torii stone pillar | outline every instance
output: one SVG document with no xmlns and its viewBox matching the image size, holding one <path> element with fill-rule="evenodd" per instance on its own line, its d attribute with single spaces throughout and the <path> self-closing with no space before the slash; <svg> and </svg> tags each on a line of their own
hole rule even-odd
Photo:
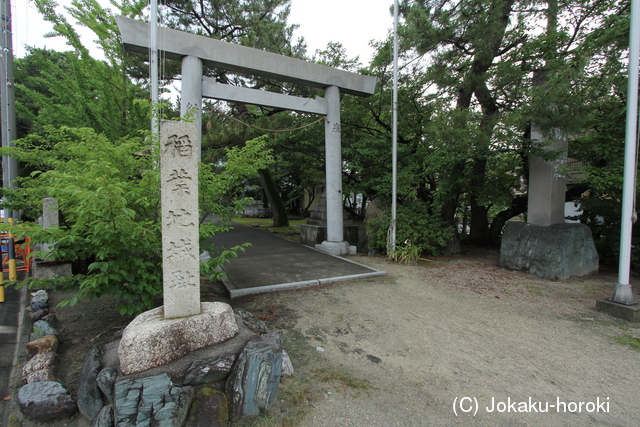
<svg viewBox="0 0 640 427">
<path fill-rule="evenodd" d="M 344 240 L 343 224 L 342 175 L 341 142 L 340 101 L 340 92 L 338 87 L 330 86 L 325 89 L 325 97 L 328 111 L 325 123 L 325 130 L 326 184 L 325 191 L 327 207 L 327 240 L 316 246 L 316 248 L 335 255 L 341 255 L 349 253 L 349 243 Z"/>
</svg>

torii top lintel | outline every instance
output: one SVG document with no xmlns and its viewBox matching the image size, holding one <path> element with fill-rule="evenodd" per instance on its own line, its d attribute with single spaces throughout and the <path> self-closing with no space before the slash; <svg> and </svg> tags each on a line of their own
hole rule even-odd
<svg viewBox="0 0 640 427">
<path fill-rule="evenodd" d="M 231 71 L 240 72 L 324 89 L 329 86 L 338 86 L 342 92 L 359 96 L 369 96 L 375 92 L 376 77 L 362 75 L 253 48 L 247 47 L 181 31 L 159 27 L 158 32 L 158 48 L 167 58 L 180 60 L 187 55 L 200 58 L 206 66 L 225 69 Z M 149 24 L 139 21 L 119 16 L 116 19 L 126 50 L 147 53 L 149 48 Z"/>
</svg>

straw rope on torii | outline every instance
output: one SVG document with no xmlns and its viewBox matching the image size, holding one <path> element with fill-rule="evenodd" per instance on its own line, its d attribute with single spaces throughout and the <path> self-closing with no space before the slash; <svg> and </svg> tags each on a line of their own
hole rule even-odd
<svg viewBox="0 0 640 427">
<path fill-rule="evenodd" d="M 322 117 L 312 122 L 295 128 L 283 129 L 273 129 L 263 128 L 247 123 L 220 110 L 213 108 L 209 114 L 207 124 L 207 129 L 211 130 L 211 122 L 212 114 L 215 113 L 219 114 L 247 127 L 266 132 L 279 133 L 292 132 L 304 129 L 312 126 L 326 119 L 326 117 Z"/>
</svg>

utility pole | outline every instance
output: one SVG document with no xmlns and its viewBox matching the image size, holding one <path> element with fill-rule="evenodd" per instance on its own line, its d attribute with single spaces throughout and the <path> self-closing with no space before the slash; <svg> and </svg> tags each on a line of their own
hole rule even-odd
<svg viewBox="0 0 640 427">
<path fill-rule="evenodd" d="M 13 146 L 13 142 L 16 138 L 15 102 L 14 89 L 13 62 L 12 30 L 11 13 L 11 4 L 10 0 L 0 0 L 0 22 L 2 34 L 0 36 L 0 98 L 2 142 L 2 147 Z M 4 188 L 11 188 L 16 186 L 18 165 L 16 159 L 8 156 L 3 156 L 2 161 L 2 179 Z M 13 214 L 6 213 L 7 217 L 17 218 Z"/>
</svg>

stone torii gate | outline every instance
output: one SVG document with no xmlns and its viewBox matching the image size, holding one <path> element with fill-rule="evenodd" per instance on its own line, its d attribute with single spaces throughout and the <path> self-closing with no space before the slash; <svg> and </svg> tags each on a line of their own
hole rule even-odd
<svg viewBox="0 0 640 427">
<path fill-rule="evenodd" d="M 201 138 L 201 109 L 203 97 L 325 115 L 325 138 L 327 210 L 327 240 L 318 245 L 318 249 L 337 255 L 348 254 L 350 244 L 345 241 L 343 230 L 341 137 L 340 110 L 340 93 L 362 96 L 371 96 L 375 91 L 376 78 L 353 73 L 265 51 L 166 28 L 158 28 L 158 51 L 163 53 L 166 58 L 180 60 L 182 64 L 181 116 L 194 109 L 199 141 Z M 324 98 L 309 99 L 217 83 L 215 79 L 203 77 L 203 66 L 212 67 L 324 89 Z M 149 24 L 122 17 L 116 17 L 117 22 L 126 50 L 147 53 L 149 48 Z"/>
</svg>

